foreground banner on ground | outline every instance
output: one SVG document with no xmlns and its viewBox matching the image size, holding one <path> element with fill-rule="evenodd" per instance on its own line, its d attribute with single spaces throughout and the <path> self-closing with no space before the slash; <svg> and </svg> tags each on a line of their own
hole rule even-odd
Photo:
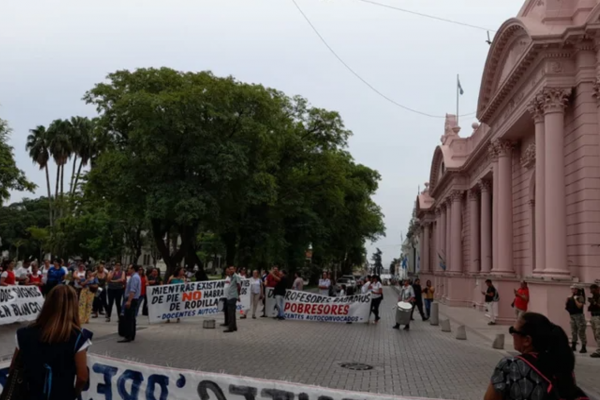
<svg viewBox="0 0 600 400">
<path fill-rule="evenodd" d="M 284 309 L 286 319 L 325 322 L 367 322 L 369 317 L 371 300 L 370 294 L 366 294 L 338 297 L 331 297 L 323 295 L 300 291 L 287 290 L 285 297 L 285 304 Z"/>
<path fill-rule="evenodd" d="M 42 294 L 37 286 L 8 286 L 6 287 L 0 287 L 0 325 L 9 324 L 16 322 L 30 321 L 35 320 L 43 305 L 44 300 Z"/>
<path fill-rule="evenodd" d="M 197 316 L 215 315 L 222 312 L 222 304 L 219 300 L 224 297 L 225 280 L 215 280 L 213 281 L 206 281 L 177 284 L 154 286 L 147 288 L 147 295 L 149 319 L 150 323 L 164 322 L 168 319 L 185 318 Z M 249 310 L 250 306 L 249 280 L 245 279 L 241 281 L 241 293 L 240 300 L 237 304 L 237 311 Z"/>
<path fill-rule="evenodd" d="M 407 400 L 411 398 L 338 390 L 307 385 L 214 373 L 175 369 L 120 360 L 89 354 L 88 361 L 90 380 L 79 399 L 92 400 L 194 400 L 262 400 L 382 400 L 386 399 Z M 0 363 L 0 393 L 6 381 L 8 370 L 8 362 Z"/>
</svg>

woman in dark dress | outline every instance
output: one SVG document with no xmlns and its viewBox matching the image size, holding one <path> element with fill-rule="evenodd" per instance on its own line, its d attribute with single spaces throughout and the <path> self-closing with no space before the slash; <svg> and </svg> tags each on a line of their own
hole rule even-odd
<svg viewBox="0 0 600 400">
<path fill-rule="evenodd" d="M 17 345 L 11 366 L 12 369 L 18 356 L 24 368 L 26 381 L 28 382 L 31 400 L 75 400 L 80 394 L 88 380 L 87 359 L 87 349 L 91 344 L 92 333 L 80 327 L 77 295 L 75 289 L 67 285 L 58 285 L 48 293 L 43 307 L 37 319 L 32 325 L 17 330 Z"/>
</svg>

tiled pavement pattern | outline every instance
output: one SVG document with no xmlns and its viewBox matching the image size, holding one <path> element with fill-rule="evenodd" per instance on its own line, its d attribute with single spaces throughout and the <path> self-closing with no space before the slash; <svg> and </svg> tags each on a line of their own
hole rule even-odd
<svg viewBox="0 0 600 400">
<path fill-rule="evenodd" d="M 394 315 L 392 311 L 396 297 L 394 290 L 386 287 L 384 300 L 381 306 L 382 319 L 378 325 L 280 321 L 263 318 L 238 321 L 239 332 L 225 335 L 221 329 L 209 330 L 202 329 L 202 319 L 184 320 L 180 323 L 154 325 L 148 326 L 143 316 L 137 319 L 141 328 L 134 344 L 117 344 L 116 323 L 106 324 L 103 319 L 94 320 L 87 327 L 95 333 L 94 344 L 90 350 L 95 353 L 154 364 L 191 369 L 297 382 L 349 390 L 419 397 L 470 400 L 481 399 L 494 366 L 506 353 L 491 349 L 491 342 L 486 335 L 469 331 L 467 341 L 459 341 L 454 338 L 455 333 L 442 333 L 439 328 L 422 322 L 417 314 L 409 332 L 392 330 Z M 582 387 L 599 393 L 600 362 L 588 357 L 578 357 L 577 378 Z M 13 353 L 15 325 L 0 327 L 0 357 Z M 368 371 L 350 371 L 339 366 L 344 362 L 357 362 L 373 365 L 375 369 Z M 453 309 L 443 309 L 450 315 Z M 216 322 L 223 322 L 221 314 Z M 507 341 L 506 347 L 509 351 L 511 346 Z M 468 316 L 472 320 L 477 316 Z"/>
<path fill-rule="evenodd" d="M 445 399 L 481 399 L 493 368 L 502 355 L 485 347 L 485 341 L 475 337 L 466 342 L 455 340 L 453 334 L 446 334 L 417 318 L 409 332 L 392 330 L 394 315 L 392 311 L 396 296 L 392 289 L 386 288 L 384 301 L 381 307 L 382 319 L 378 325 L 325 323 L 292 321 L 277 321 L 265 318 L 242 320 L 238 322 L 238 333 L 224 334 L 221 329 L 203 330 L 201 319 L 183 320 L 180 324 L 154 325 L 139 334 L 133 344 L 118 344 L 113 340 L 98 342 L 92 348 L 93 352 L 153 364 L 297 382 L 350 390 Z M 350 371 L 339 366 L 344 362 L 357 362 L 373 365 L 375 369 L 368 371 Z"/>
</svg>

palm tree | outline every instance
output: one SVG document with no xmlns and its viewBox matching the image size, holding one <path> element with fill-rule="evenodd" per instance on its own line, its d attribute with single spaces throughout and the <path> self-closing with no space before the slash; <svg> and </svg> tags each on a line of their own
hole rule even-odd
<svg viewBox="0 0 600 400">
<path fill-rule="evenodd" d="M 58 199 L 59 180 L 60 182 L 60 195 L 62 199 L 64 191 L 64 166 L 68 160 L 72 152 L 71 133 L 72 128 L 70 122 L 67 120 L 55 120 L 50 125 L 48 129 L 49 139 L 49 147 L 50 153 L 58 167 L 57 170 L 57 176 L 55 196 Z"/>
<path fill-rule="evenodd" d="M 73 157 L 72 176 L 71 174 L 69 193 L 73 193 L 73 185 L 75 177 L 75 173 L 77 164 L 77 160 L 80 149 L 83 144 L 82 130 L 82 126 L 84 118 L 79 116 L 75 117 L 72 117 L 69 122 L 71 126 L 70 132 L 70 137 L 71 149 Z"/>
<path fill-rule="evenodd" d="M 75 171 L 75 162 L 78 155 L 80 160 L 78 169 L 73 182 L 73 176 L 71 183 L 71 195 L 75 193 L 83 165 L 86 166 L 94 154 L 95 150 L 94 131 L 94 122 L 87 118 L 75 117 L 72 120 L 73 127 L 78 133 L 74 136 L 77 137 L 77 145 L 75 148 L 75 157 L 73 171 Z"/>
<path fill-rule="evenodd" d="M 35 128 L 30 130 L 30 133 L 27 138 L 26 149 L 34 163 L 38 164 L 40 169 L 45 169 L 48 196 L 49 212 L 49 221 L 51 227 L 53 223 L 52 202 L 52 197 L 50 183 L 48 163 L 50 158 L 49 143 L 49 137 L 48 132 L 44 126 L 40 125 Z"/>
</svg>

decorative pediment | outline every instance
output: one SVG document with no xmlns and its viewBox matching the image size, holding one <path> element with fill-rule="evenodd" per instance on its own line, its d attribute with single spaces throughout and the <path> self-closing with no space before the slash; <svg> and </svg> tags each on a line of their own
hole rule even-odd
<svg viewBox="0 0 600 400">
<path fill-rule="evenodd" d="M 532 43 L 532 40 L 524 25 L 519 19 L 514 18 L 505 22 L 501 27 L 494 39 L 490 48 L 483 73 L 477 109 L 477 117 L 481 122 L 489 123 L 483 117 L 491 103 L 503 86 L 510 78 L 518 67 L 525 56 Z"/>
<path fill-rule="evenodd" d="M 505 82 L 511 72 L 518 63 L 527 48 L 531 42 L 531 38 L 527 34 L 523 33 L 523 34 L 515 38 L 511 43 L 503 56 L 504 64 L 499 75 L 499 77 L 494 87 L 494 92 Z"/>
</svg>

